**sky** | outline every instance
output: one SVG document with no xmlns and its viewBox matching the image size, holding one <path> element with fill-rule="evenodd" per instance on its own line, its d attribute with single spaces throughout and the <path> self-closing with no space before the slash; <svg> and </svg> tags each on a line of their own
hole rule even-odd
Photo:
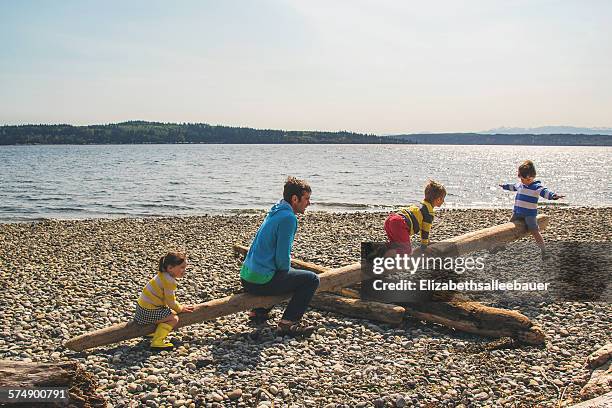
<svg viewBox="0 0 612 408">
<path fill-rule="evenodd" d="M 265 129 L 349 131 L 378 134 L 479 131 L 503 126 L 526 127 L 553 125 L 612 127 L 612 0 L 468 0 L 464 1 L 358 0 L 256 0 L 106 1 L 68 0 L 56 1 L 0 0 L 0 124 L 67 123 L 76 125 L 113 123 L 130 120 L 169 122 L 194 122 Z"/>
</svg>

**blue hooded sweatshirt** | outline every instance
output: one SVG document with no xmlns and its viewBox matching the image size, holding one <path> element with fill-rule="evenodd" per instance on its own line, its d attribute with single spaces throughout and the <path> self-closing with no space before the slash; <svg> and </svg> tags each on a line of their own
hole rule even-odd
<svg viewBox="0 0 612 408">
<path fill-rule="evenodd" d="M 248 252 L 240 272 L 240 277 L 247 282 L 259 284 L 265 284 L 272 279 L 276 271 L 283 270 L 289 270 L 291 248 L 297 228 L 297 218 L 290 204 L 284 200 L 280 201 L 272 207 L 256 234 Z"/>
</svg>

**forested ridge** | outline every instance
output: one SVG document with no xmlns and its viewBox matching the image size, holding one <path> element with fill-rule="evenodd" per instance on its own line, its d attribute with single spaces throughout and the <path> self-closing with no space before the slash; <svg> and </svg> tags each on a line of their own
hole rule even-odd
<svg viewBox="0 0 612 408">
<path fill-rule="evenodd" d="M 184 123 L 180 124 L 138 121 L 129 121 L 115 124 L 76 126 L 67 124 L 13 125 L 0 126 L 0 145 L 55 144 L 172 144 L 181 143 L 204 144 L 208 143 L 225 144 L 395 144 L 456 144 L 479 145 L 569 145 L 612 146 L 612 135 L 532 134 L 489 134 L 467 133 L 411 134 L 381 136 L 343 131 L 336 132 L 314 131 L 293 131 L 212 125 L 201 123 Z"/>
<path fill-rule="evenodd" d="M 349 132 L 291 131 L 208 125 L 200 123 L 187 123 L 181 124 L 132 121 L 115 124 L 75 126 L 65 124 L 55 125 L 12 125 L 0 127 L 0 145 L 29 144 L 135 144 L 158 143 L 168 144 L 179 143 L 220 143 L 245 144 L 256 143 L 260 144 L 275 143 L 386 143 L 400 142 L 390 138 Z"/>
</svg>

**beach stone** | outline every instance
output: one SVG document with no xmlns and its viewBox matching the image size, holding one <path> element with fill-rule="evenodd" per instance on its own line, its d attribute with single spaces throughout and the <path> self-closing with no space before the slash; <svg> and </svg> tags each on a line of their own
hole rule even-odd
<svg viewBox="0 0 612 408">
<path fill-rule="evenodd" d="M 159 383 L 159 379 L 157 376 L 153 375 L 149 375 L 144 380 L 146 384 L 151 385 L 156 385 Z"/>
<path fill-rule="evenodd" d="M 155 400 L 160 395 L 156 392 L 149 392 L 142 396 L 144 397 L 140 398 L 145 401 Z"/>
<path fill-rule="evenodd" d="M 394 402 L 395 407 L 402 408 L 406 406 L 406 401 L 404 397 L 402 396 L 396 396 Z"/>
<path fill-rule="evenodd" d="M 479 401 L 483 401 L 489 399 L 490 397 L 488 393 L 484 392 L 480 392 L 474 396 L 475 399 Z"/>
<path fill-rule="evenodd" d="M 228 394 L 228 398 L 231 400 L 239 400 L 242 395 L 242 390 L 239 388 L 232 391 Z"/>
</svg>

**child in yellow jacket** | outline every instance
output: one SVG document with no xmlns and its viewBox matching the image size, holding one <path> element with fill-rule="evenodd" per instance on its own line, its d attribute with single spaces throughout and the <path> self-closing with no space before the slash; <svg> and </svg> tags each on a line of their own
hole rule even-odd
<svg viewBox="0 0 612 408">
<path fill-rule="evenodd" d="M 151 350 L 168 350 L 174 347 L 172 343 L 164 341 L 169 333 L 179 322 L 178 313 L 194 311 L 193 306 L 183 306 L 176 301 L 175 292 L 177 285 L 177 280 L 184 276 L 187 265 L 187 260 L 184 254 L 176 252 L 171 252 L 159 259 L 159 273 L 147 283 L 138 299 L 134 318 L 135 322 L 142 325 L 157 324 L 151 343 Z"/>
</svg>

